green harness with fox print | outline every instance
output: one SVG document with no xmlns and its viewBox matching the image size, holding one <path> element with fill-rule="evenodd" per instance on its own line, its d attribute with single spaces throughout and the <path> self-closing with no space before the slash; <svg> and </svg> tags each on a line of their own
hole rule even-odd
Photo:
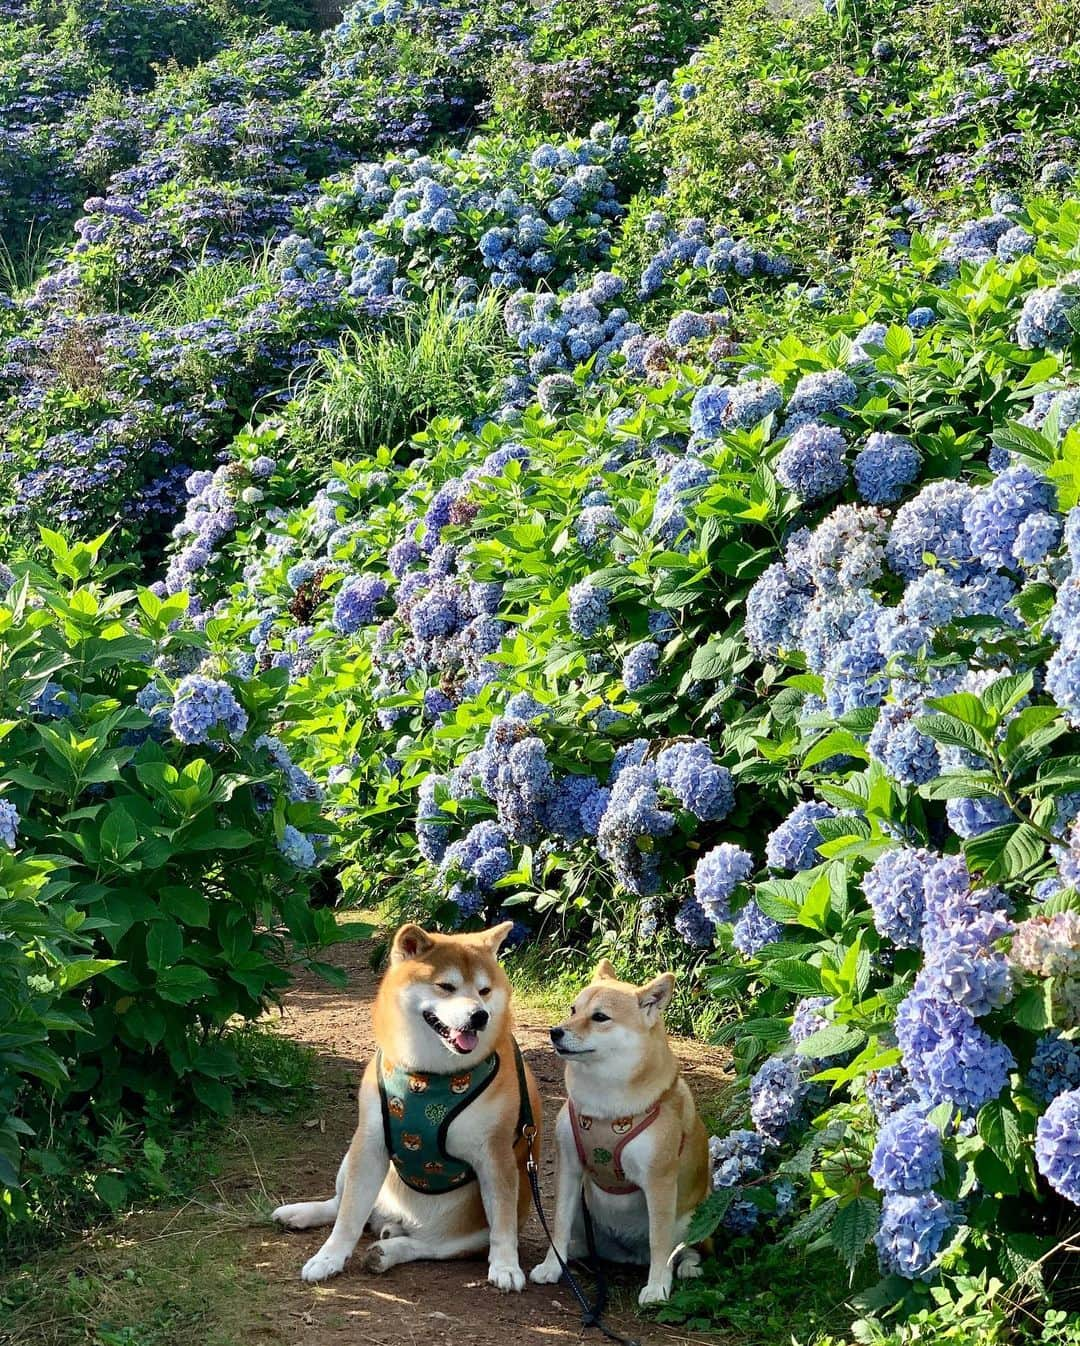
<svg viewBox="0 0 1080 1346">
<path fill-rule="evenodd" d="M 434 1196 L 456 1190 L 477 1179 L 472 1165 L 447 1153 L 446 1138 L 451 1122 L 484 1092 L 494 1079 L 501 1063 L 497 1052 L 469 1069 L 453 1074 L 411 1072 L 387 1060 L 380 1049 L 375 1058 L 385 1140 L 394 1169 L 403 1183 L 413 1190 Z M 514 1143 L 531 1119 L 522 1058 L 516 1043 L 514 1047 L 522 1105 Z"/>
</svg>

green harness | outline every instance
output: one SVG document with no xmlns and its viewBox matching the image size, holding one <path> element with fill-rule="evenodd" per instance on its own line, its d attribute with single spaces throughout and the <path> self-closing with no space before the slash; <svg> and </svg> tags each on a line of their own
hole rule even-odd
<svg viewBox="0 0 1080 1346">
<path fill-rule="evenodd" d="M 497 1052 L 467 1070 L 452 1075 L 412 1072 L 388 1061 L 380 1049 L 375 1056 L 385 1142 L 393 1165 L 403 1184 L 416 1191 L 434 1195 L 456 1190 L 477 1179 L 472 1165 L 449 1154 L 445 1146 L 450 1123 L 485 1091 L 497 1074 L 501 1063 Z M 520 1049 L 513 1043 L 520 1091 L 520 1103 L 515 1145 L 533 1121 Z"/>
</svg>

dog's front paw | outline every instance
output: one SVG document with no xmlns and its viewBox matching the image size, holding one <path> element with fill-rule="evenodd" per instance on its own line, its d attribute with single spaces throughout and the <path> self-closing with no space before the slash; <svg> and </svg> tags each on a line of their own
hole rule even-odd
<svg viewBox="0 0 1080 1346">
<path fill-rule="evenodd" d="M 543 1262 L 534 1267 L 530 1274 L 530 1280 L 537 1284 L 555 1284 L 561 1279 L 562 1270 L 560 1265 L 553 1255 L 549 1254 Z"/>
<path fill-rule="evenodd" d="M 319 1217 L 313 1208 L 324 1203 L 302 1202 L 282 1205 L 274 1209 L 271 1218 L 285 1228 L 296 1230 L 304 1230 L 326 1221 Z"/>
<path fill-rule="evenodd" d="M 301 1272 L 301 1278 L 307 1282 L 318 1282 L 334 1276 L 341 1272 L 349 1255 L 341 1251 L 324 1247 L 306 1262 Z"/>
<path fill-rule="evenodd" d="M 645 1306 L 656 1303 L 666 1302 L 669 1298 L 671 1286 L 671 1276 L 662 1281 L 647 1283 L 640 1293 L 638 1299 L 639 1306 Z"/>
<path fill-rule="evenodd" d="M 488 1281 L 500 1290 L 519 1292 L 525 1288 L 525 1276 L 517 1262 L 505 1261 L 492 1261 L 489 1265 Z"/>
</svg>

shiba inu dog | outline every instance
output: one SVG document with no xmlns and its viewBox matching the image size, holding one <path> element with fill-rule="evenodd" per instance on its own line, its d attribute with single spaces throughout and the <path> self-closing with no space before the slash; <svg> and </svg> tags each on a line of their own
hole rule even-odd
<svg viewBox="0 0 1080 1346">
<path fill-rule="evenodd" d="M 335 1195 L 329 1199 L 280 1206 L 273 1215 L 283 1226 L 298 1230 L 334 1223 L 328 1239 L 302 1269 L 303 1280 L 318 1281 L 340 1273 L 367 1225 L 377 1236 L 362 1263 L 368 1271 L 383 1272 L 403 1261 L 460 1257 L 489 1249 L 489 1281 L 502 1290 L 523 1290 L 525 1281 L 518 1258 L 518 1232 L 530 1205 L 524 1170 L 528 1147 L 522 1132 L 535 1125 L 534 1153 L 539 1154 L 541 1105 L 536 1084 L 512 1037 L 509 983 L 496 955 L 513 923 L 508 921 L 483 933 L 449 936 L 430 933 L 411 923 L 402 927 L 393 940 L 390 963 L 376 996 L 373 1017 L 377 1054 L 367 1066 L 359 1090 L 359 1125 L 337 1175 Z"/>
<path fill-rule="evenodd" d="M 554 1048 L 566 1062 L 567 1101 L 557 1119 L 558 1180 L 553 1242 L 564 1261 L 585 1251 L 581 1208 L 583 1192 L 594 1224 L 599 1255 L 614 1260 L 648 1263 L 648 1281 L 638 1296 L 641 1305 L 667 1300 L 672 1286 L 674 1251 L 683 1238 L 691 1214 L 710 1189 L 707 1136 L 667 1038 L 662 1016 L 674 989 L 674 976 L 667 972 L 642 988 L 620 981 L 606 958 L 599 963 L 592 982 L 577 997 L 565 1022 L 549 1031 Z M 561 1271 L 554 1249 L 531 1273 L 532 1281 L 546 1285 L 559 1280 Z M 700 1255 L 694 1248 L 681 1251 L 677 1274 L 684 1279 L 701 1275 Z"/>
</svg>

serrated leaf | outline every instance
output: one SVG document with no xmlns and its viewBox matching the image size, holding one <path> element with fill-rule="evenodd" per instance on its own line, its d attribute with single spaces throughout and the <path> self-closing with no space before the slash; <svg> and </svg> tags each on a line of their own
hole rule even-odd
<svg viewBox="0 0 1080 1346">
<path fill-rule="evenodd" d="M 694 1211 L 684 1237 L 686 1242 L 690 1244 L 698 1243 L 709 1237 L 721 1223 L 735 1196 L 735 1190 L 729 1188 L 712 1192 Z"/>
<path fill-rule="evenodd" d="M 952 716 L 940 713 L 917 716 L 913 722 L 918 730 L 938 742 L 967 749 L 985 759 L 989 756 L 987 745 L 977 730 Z"/>
<path fill-rule="evenodd" d="M 849 1025 L 834 1023 L 813 1033 L 798 1044 L 795 1049 L 797 1054 L 813 1059 L 824 1060 L 861 1047 L 866 1042 L 866 1033 Z"/>
<path fill-rule="evenodd" d="M 838 1210 L 830 1228 L 830 1241 L 850 1269 L 854 1267 L 877 1228 L 879 1217 L 879 1206 L 873 1199 L 859 1195 Z"/>
<path fill-rule="evenodd" d="M 1027 823 L 994 828 L 963 843 L 964 854 L 970 868 L 981 875 L 989 882 L 1016 878 L 1042 862 L 1045 844 L 1038 832 Z"/>
</svg>

